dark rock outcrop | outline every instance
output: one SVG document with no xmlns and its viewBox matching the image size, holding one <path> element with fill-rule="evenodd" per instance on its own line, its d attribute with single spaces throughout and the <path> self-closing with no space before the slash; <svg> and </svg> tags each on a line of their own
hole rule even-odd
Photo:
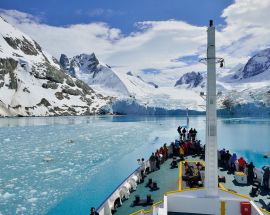
<svg viewBox="0 0 270 215">
<path fill-rule="evenodd" d="M 23 36 L 23 40 L 21 40 L 17 38 L 7 37 L 3 37 L 8 44 L 13 48 L 15 49 L 19 49 L 23 52 L 28 55 L 38 55 L 38 53 L 37 49 L 40 49 L 41 51 L 41 47 L 39 45 L 34 46 L 31 42 L 24 37 Z"/>
<path fill-rule="evenodd" d="M 185 74 L 176 82 L 175 87 L 178 86 L 180 86 L 184 84 L 188 85 L 188 88 L 191 88 L 199 86 L 199 84 L 201 84 L 203 80 L 203 77 L 201 73 L 199 72 L 193 72 L 195 71 L 188 73 Z"/>
<path fill-rule="evenodd" d="M 268 48 L 258 53 L 251 58 L 249 59 L 242 72 L 243 74 L 243 78 L 249 78 L 255 76 L 264 72 L 268 69 L 270 68 L 270 48 Z"/>
</svg>

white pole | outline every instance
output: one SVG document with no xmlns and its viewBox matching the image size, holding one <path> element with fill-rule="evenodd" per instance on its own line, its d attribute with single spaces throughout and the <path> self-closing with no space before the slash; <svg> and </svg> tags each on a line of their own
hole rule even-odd
<svg viewBox="0 0 270 215">
<path fill-rule="evenodd" d="M 207 43 L 207 89 L 206 112 L 206 149 L 205 156 L 206 166 L 205 179 L 206 195 L 214 197 L 218 195 L 218 174 L 217 151 L 217 127 L 216 104 L 216 65 L 215 42 L 215 28 L 211 19 L 209 26 L 207 30 L 207 34 L 208 38 Z"/>
</svg>

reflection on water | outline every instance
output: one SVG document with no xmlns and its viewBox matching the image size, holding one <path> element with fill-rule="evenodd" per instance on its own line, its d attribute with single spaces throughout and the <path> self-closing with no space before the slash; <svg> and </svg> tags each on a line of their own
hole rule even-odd
<svg viewBox="0 0 270 215">
<path fill-rule="evenodd" d="M 0 155 L 1 159 L 0 166 L 1 171 L 0 180 L 0 214 L 30 214 L 87 214 L 91 205 L 98 206 L 106 197 L 137 165 L 136 158 L 148 157 L 152 151 L 166 142 L 173 141 L 177 136 L 176 129 L 178 125 L 185 125 L 187 120 L 183 117 L 108 116 L 97 116 L 85 117 L 40 117 L 18 118 L 0 118 Z M 218 140 L 219 148 L 226 148 L 245 156 L 249 161 L 253 161 L 258 166 L 267 165 L 270 159 L 263 159 L 263 155 L 270 150 L 270 119 L 252 118 L 218 118 Z M 205 132 L 205 117 L 190 117 L 190 125 L 198 130 L 198 137 L 204 144 Z"/>
</svg>

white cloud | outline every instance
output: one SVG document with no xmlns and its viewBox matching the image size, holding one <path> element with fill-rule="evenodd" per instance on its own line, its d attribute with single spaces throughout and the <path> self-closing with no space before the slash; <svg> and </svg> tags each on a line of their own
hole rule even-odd
<svg viewBox="0 0 270 215">
<path fill-rule="evenodd" d="M 83 9 L 79 9 L 75 10 L 75 14 L 81 16 L 81 15 L 85 15 L 91 17 L 104 17 L 109 18 L 113 16 L 121 16 L 125 14 L 125 12 L 116 10 L 100 8 L 95 8 L 93 9 L 86 9 L 88 10 Z"/>
<path fill-rule="evenodd" d="M 27 34 L 40 43 L 43 48 L 53 55 L 58 58 L 61 53 L 65 53 L 70 56 L 82 53 L 91 53 L 95 51 L 98 55 L 101 55 L 111 48 L 113 41 L 120 38 L 120 30 L 113 28 L 108 27 L 105 23 L 101 23 L 79 24 L 59 27 L 42 24 L 39 19 L 32 16 L 28 14 L 19 12 L 14 10 L 1 10 L 0 15 L 7 20 L 12 24 Z"/>
<path fill-rule="evenodd" d="M 122 38 L 115 43 L 111 53 L 107 58 L 110 62 L 114 62 L 114 64 L 120 65 L 127 67 L 131 70 L 139 70 L 143 68 L 154 68 L 163 69 L 169 66 L 182 66 L 181 62 L 172 62 L 173 59 L 196 53 L 201 45 L 203 45 L 206 38 L 205 32 L 205 28 L 192 26 L 180 21 L 169 20 L 171 21 L 157 22 L 144 22 L 139 24 L 145 31 L 133 33 L 129 36 Z"/>
<path fill-rule="evenodd" d="M 248 57 L 252 52 L 269 47 L 270 43 L 270 23 L 267 21 L 270 20 L 270 0 L 236 0 L 235 3 L 226 8 L 223 12 L 222 17 L 225 18 L 226 26 L 221 30 L 219 39 L 223 42 L 223 51 L 228 55 L 230 55 L 236 58 L 241 58 Z"/>
<path fill-rule="evenodd" d="M 17 25 L 19 25 L 23 23 L 29 23 L 27 24 L 35 23 L 39 23 L 41 21 L 41 17 L 31 15 L 31 14 L 26 13 L 15 10 L 6 10 L 0 9 L 0 15 L 4 18 L 5 18 L 11 23 Z"/>
<path fill-rule="evenodd" d="M 39 17 L 13 10 L 1 10 L 0 14 L 10 22 L 21 30 L 28 34 L 36 40 L 50 53 L 58 58 L 62 52 L 69 56 L 73 56 L 77 54 L 95 52 L 100 59 L 110 65 L 116 66 L 119 71 L 126 72 L 130 70 L 134 73 L 140 73 L 141 70 L 147 68 L 153 68 L 161 70 L 161 73 L 157 75 L 148 75 L 149 79 L 159 76 L 160 80 L 165 83 L 180 76 L 181 73 L 188 72 L 194 70 L 199 71 L 206 70 L 205 66 L 198 63 L 191 64 L 172 60 L 191 55 L 205 56 L 206 34 L 206 27 L 196 26 L 191 25 L 182 21 L 173 20 L 161 21 L 148 21 L 136 23 L 137 30 L 126 36 L 122 35 L 121 30 L 116 28 L 112 28 L 104 23 L 99 23 L 79 24 L 59 27 L 47 25 L 42 23 Z M 270 42 L 270 12 L 270 0 L 237 0 L 224 10 L 222 16 L 225 20 L 225 25 L 217 29 L 217 56 L 225 58 L 227 66 L 233 66 L 239 63 L 244 63 L 253 52 L 269 46 Z M 94 11 L 94 15 L 100 15 L 106 12 L 105 10 Z M 80 10 L 78 14 L 84 12 Z"/>
</svg>

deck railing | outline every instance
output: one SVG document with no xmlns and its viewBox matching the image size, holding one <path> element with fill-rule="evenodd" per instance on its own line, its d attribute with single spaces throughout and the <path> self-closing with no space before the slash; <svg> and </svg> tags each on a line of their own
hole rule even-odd
<svg viewBox="0 0 270 215">
<path fill-rule="evenodd" d="M 139 167 L 136 169 L 128 176 L 112 191 L 107 197 L 100 205 L 97 209 L 98 212 L 100 212 L 100 211 L 105 205 L 105 204 L 114 193 L 128 180 L 133 175 L 140 170 L 140 167 Z"/>
</svg>

